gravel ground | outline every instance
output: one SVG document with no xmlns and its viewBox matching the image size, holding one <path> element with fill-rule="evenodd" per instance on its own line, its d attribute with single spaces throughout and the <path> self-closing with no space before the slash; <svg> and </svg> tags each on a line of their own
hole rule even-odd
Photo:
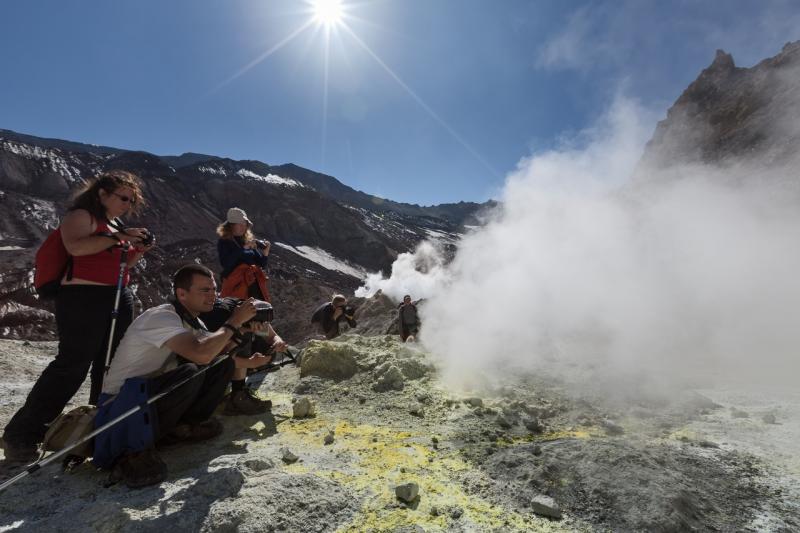
<svg viewBox="0 0 800 533">
<path fill-rule="evenodd" d="M 702 396 L 690 391 L 666 401 L 629 402 L 625 408 L 587 395 L 579 398 L 553 376 L 517 376 L 515 381 L 486 390 L 456 393 L 443 388 L 424 353 L 391 337 L 347 335 L 332 342 L 311 341 L 304 352 L 302 368 L 287 367 L 258 381 L 260 394 L 273 400 L 272 414 L 223 418 L 226 433 L 212 442 L 160 450 L 169 467 L 169 479 L 158 486 L 133 491 L 119 484 L 107 487 L 108 476 L 86 464 L 66 475 L 53 465 L 17 483 L 0 496 L 0 531 L 144 531 L 168 528 L 207 531 L 404 531 L 747 530 L 794 530 L 799 524 L 797 508 L 786 502 L 797 473 L 779 449 L 758 447 L 762 411 L 728 397 Z M 52 354 L 55 344 L 0 341 L 0 422 L 7 422 Z M 786 427 L 796 423 L 797 405 L 784 403 L 778 413 L 779 424 L 769 424 L 767 431 L 794 431 Z M 294 402 L 308 398 L 317 406 L 314 418 L 292 418 Z M 410 503 L 398 500 L 394 487 L 415 482 L 420 495 Z M 558 508 L 561 518 L 547 518 L 541 500 Z M 726 438 L 752 423 L 753 437 Z M 749 419 L 731 417 L 731 407 L 751 411 Z M 287 450 L 299 458 L 296 462 L 284 462 Z M 85 385 L 76 401 L 85 399 Z"/>
</svg>

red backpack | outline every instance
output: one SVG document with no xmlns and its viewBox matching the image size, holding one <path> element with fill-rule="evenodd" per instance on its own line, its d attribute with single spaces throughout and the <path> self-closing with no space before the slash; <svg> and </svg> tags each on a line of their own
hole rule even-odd
<svg viewBox="0 0 800 533">
<path fill-rule="evenodd" d="M 72 257 L 67 251 L 63 243 L 60 227 L 51 233 L 37 251 L 35 258 L 34 285 L 36 291 L 41 299 L 51 299 L 55 297 L 60 286 L 61 280 L 65 273 L 71 278 Z"/>
</svg>

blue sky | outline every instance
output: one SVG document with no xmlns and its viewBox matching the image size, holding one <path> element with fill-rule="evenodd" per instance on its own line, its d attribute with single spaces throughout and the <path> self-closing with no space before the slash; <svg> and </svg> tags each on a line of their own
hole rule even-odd
<svg viewBox="0 0 800 533">
<path fill-rule="evenodd" d="M 717 47 L 732 53 L 738 66 L 749 66 L 778 52 L 785 42 L 800 39 L 800 3 L 793 1 L 688 1 L 625 0 L 598 2 L 495 0 L 343 0 L 346 26 L 331 27 L 326 70 L 326 29 L 314 23 L 285 41 L 312 18 L 310 3 L 303 0 L 0 0 L 0 127 L 36 135 L 170 154 L 191 151 L 276 164 L 290 162 L 334 176 L 352 187 L 395 200 L 426 205 L 463 200 L 482 201 L 497 194 L 504 179 L 522 157 L 557 146 L 560 141 L 590 126 L 620 93 L 662 113 L 713 58 Z M 254 60 L 276 46 L 274 52 L 253 65 Z"/>
</svg>

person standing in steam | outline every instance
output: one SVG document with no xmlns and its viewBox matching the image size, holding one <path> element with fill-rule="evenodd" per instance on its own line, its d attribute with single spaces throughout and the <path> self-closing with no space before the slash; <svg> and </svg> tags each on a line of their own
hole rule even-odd
<svg viewBox="0 0 800 533">
<path fill-rule="evenodd" d="M 412 302 L 410 295 L 405 295 L 402 302 L 398 307 L 398 323 L 400 335 L 403 342 L 414 342 L 419 332 L 420 322 L 417 309 L 416 304 Z"/>
</svg>

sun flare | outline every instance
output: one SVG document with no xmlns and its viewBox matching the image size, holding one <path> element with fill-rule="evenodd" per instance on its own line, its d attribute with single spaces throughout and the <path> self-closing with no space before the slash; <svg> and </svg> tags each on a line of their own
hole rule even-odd
<svg viewBox="0 0 800 533">
<path fill-rule="evenodd" d="M 343 14 L 343 9 L 341 0 L 314 0 L 312 3 L 314 18 L 320 25 L 333 26 L 341 22 Z"/>
</svg>

